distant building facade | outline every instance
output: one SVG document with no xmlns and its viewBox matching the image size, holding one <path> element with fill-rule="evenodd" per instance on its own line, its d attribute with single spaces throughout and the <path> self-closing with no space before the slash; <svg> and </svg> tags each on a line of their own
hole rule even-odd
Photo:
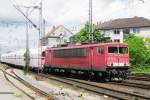
<svg viewBox="0 0 150 100">
<path fill-rule="evenodd" d="M 70 38 L 70 44 L 76 44 L 76 35 L 72 35 Z"/>
<path fill-rule="evenodd" d="M 130 34 L 134 34 L 138 36 L 146 37 L 150 37 L 150 20 L 142 17 L 135 17 L 131 18 L 126 18 L 111 20 L 106 22 L 100 23 L 97 24 L 96 27 L 98 29 L 106 36 L 104 37 L 109 37 L 111 38 L 113 42 L 118 42 L 122 43 L 124 38 L 128 35 Z"/>
<path fill-rule="evenodd" d="M 41 39 L 42 46 L 56 47 L 58 45 L 65 44 L 70 42 L 69 38 L 70 40 L 70 38 L 73 34 L 71 31 L 62 25 L 55 27 L 54 25 L 52 29 L 50 32 L 48 32 L 46 36 Z"/>
</svg>

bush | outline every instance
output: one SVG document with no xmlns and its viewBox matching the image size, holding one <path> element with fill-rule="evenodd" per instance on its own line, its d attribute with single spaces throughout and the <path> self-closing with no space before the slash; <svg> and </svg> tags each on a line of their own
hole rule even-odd
<svg viewBox="0 0 150 100">
<path fill-rule="evenodd" d="M 28 72 L 30 63 L 30 57 L 29 50 L 26 50 L 25 54 L 24 52 L 24 62 L 25 60 L 24 73 L 26 74 Z"/>
<path fill-rule="evenodd" d="M 124 41 L 126 43 L 128 43 L 130 52 L 130 61 L 132 65 L 141 65 L 150 64 L 150 49 L 145 46 L 144 38 L 139 37 L 134 35 L 130 35 L 126 37 Z"/>
<path fill-rule="evenodd" d="M 147 65 L 143 66 L 136 66 L 130 67 L 130 71 L 133 73 L 141 73 L 150 74 L 150 65 Z"/>
</svg>

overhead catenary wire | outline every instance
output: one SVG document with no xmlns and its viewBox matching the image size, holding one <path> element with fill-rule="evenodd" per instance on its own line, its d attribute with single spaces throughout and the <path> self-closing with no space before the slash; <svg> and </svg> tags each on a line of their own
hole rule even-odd
<svg viewBox="0 0 150 100">
<path fill-rule="evenodd" d="M 30 20 L 26 14 L 25 16 L 25 13 L 21 11 L 22 10 L 18 7 L 20 6 L 18 6 L 14 4 L 13 4 L 12 0 L 10 0 L 12 3 L 13 7 L 23 15 L 27 21 L 31 23 L 35 29 L 36 28 L 38 31 L 39 29 L 36 24 L 32 23 L 34 22 Z"/>
<path fill-rule="evenodd" d="M 34 28 L 36 28 L 39 32 L 39 41 L 38 45 L 39 43 L 38 48 L 38 53 L 39 51 L 38 56 L 38 60 L 39 58 L 38 62 L 39 68 L 41 66 L 42 66 L 42 61 L 39 61 L 40 59 L 40 52 L 42 52 L 42 49 L 40 41 L 43 31 L 43 22 L 42 9 L 42 0 L 40 0 L 40 5 L 38 6 L 29 6 L 29 8 L 33 7 L 31 8 L 36 8 L 37 9 L 38 7 L 39 11 L 39 27 L 37 27 L 37 25 L 32 22 L 29 18 L 19 7 L 19 6 L 13 4 L 13 2 L 11 1 L 13 5 L 13 7 L 17 10 L 24 16 L 26 20 L 32 24 Z M 38 67 L 38 72 L 39 74 L 39 69 Z"/>
</svg>

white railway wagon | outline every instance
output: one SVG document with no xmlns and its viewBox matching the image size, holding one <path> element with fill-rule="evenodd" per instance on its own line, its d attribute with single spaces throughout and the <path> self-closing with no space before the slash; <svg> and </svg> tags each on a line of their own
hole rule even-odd
<svg viewBox="0 0 150 100">
<path fill-rule="evenodd" d="M 25 52 L 25 50 L 21 50 L 13 52 L 2 54 L 1 57 L 1 62 L 9 64 L 16 66 L 21 67 L 25 66 L 24 56 Z M 40 59 L 42 59 L 41 57 L 42 51 L 43 53 L 46 49 L 47 48 L 42 48 L 42 50 L 39 50 L 40 52 L 38 55 L 38 49 L 36 48 L 32 49 L 30 49 L 30 69 L 34 69 L 37 70 L 38 68 L 41 69 L 43 68 L 42 60 Z"/>
</svg>

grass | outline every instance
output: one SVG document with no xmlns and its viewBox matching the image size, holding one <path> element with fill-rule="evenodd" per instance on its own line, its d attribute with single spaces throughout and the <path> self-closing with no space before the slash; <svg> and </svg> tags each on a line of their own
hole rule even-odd
<svg viewBox="0 0 150 100">
<path fill-rule="evenodd" d="M 15 97 L 19 97 L 19 98 L 23 97 L 23 95 L 19 93 L 15 93 L 15 95 L 14 93 Z"/>
<path fill-rule="evenodd" d="M 130 69 L 128 69 L 132 72 L 130 73 L 137 73 L 150 74 L 150 65 L 146 65 L 142 66 L 138 66 L 130 67 Z"/>
</svg>

